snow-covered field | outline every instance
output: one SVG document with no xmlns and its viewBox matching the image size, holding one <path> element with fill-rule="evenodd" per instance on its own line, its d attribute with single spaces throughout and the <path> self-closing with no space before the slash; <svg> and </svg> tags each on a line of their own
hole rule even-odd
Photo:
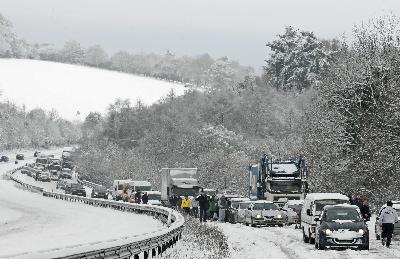
<svg viewBox="0 0 400 259">
<path fill-rule="evenodd" d="M 82 119 L 91 111 L 104 112 L 110 103 L 111 105 L 117 98 L 130 99 L 133 104 L 139 99 L 146 104 L 152 104 L 168 94 L 172 88 L 178 96 L 184 93 L 184 89 L 183 85 L 163 81 L 139 76 L 88 67 L 51 62 L 33 60 L 13 59 L 0 59 L 0 69 L 1 73 L 0 82 L 0 89 L 2 92 L 2 99 L 8 99 L 20 105 L 24 104 L 27 109 L 39 107 L 47 110 L 56 109 L 61 116 L 68 119 L 75 119 L 78 110 Z"/>
<path fill-rule="evenodd" d="M 46 198 L 37 193 L 33 193 L 20 188 L 14 183 L 1 177 L 6 171 L 16 167 L 13 161 L 6 163 L 0 163 L 0 258 L 8 258 L 21 256 L 27 258 L 44 258 L 43 253 L 49 255 L 54 251 L 61 253 L 72 249 L 99 246 L 107 246 L 116 241 L 148 234 L 163 228 L 162 224 L 152 217 L 90 206 L 84 204 Z M 33 158 L 29 158 L 25 161 L 29 162 Z"/>
<path fill-rule="evenodd" d="M 217 225 L 225 234 L 228 238 L 231 254 L 231 258 L 236 259 L 267 259 L 271 258 L 278 259 L 284 258 L 295 259 L 320 259 L 345 259 L 349 258 L 356 259 L 365 259 L 363 258 L 374 259 L 387 258 L 389 259 L 400 258 L 400 241 L 392 241 L 392 245 L 390 249 L 384 247 L 375 239 L 374 226 L 372 223 L 376 219 L 373 219 L 369 227 L 370 231 L 370 251 L 358 251 L 349 249 L 345 250 L 326 250 L 322 251 L 318 250 L 312 244 L 305 244 L 302 240 L 302 231 L 291 226 L 281 228 L 277 227 L 255 228 L 239 224 L 219 223 L 207 223 Z"/>
</svg>

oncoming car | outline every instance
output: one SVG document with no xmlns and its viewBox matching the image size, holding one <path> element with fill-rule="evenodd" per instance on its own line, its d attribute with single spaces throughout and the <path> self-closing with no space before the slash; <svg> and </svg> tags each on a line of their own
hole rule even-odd
<svg viewBox="0 0 400 259">
<path fill-rule="evenodd" d="M 247 211 L 249 207 L 252 202 L 253 201 L 243 201 L 239 203 L 237 211 L 237 223 L 245 223 L 245 217 L 246 211 Z"/>
<path fill-rule="evenodd" d="M 289 200 L 283 207 L 281 212 L 287 216 L 287 222 L 289 225 L 292 224 L 299 224 L 300 222 L 300 215 L 304 200 Z"/>
<path fill-rule="evenodd" d="M 238 221 L 238 215 L 239 203 L 241 202 L 250 201 L 250 199 L 248 198 L 232 198 L 230 201 L 228 209 L 226 211 L 226 215 L 227 221 L 233 224 L 237 223 Z"/>
<path fill-rule="evenodd" d="M 258 226 L 276 225 L 282 227 L 286 222 L 286 216 L 282 213 L 277 205 L 270 201 L 261 200 L 253 202 L 249 205 L 248 209 L 245 214 L 245 225 Z"/>
<path fill-rule="evenodd" d="M 328 248 L 340 248 L 342 247 L 357 248 L 361 250 L 369 250 L 369 230 L 357 206 L 345 204 L 339 205 L 329 205 L 325 206 L 320 217 L 316 219 L 317 225 L 316 230 L 315 248 L 322 250 Z"/>
</svg>

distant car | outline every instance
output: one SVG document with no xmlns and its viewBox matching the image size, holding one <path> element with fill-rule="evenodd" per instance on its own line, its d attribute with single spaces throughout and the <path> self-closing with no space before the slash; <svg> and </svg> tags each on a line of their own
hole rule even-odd
<svg viewBox="0 0 400 259">
<path fill-rule="evenodd" d="M 161 202 L 161 192 L 157 191 L 146 191 L 146 192 L 148 196 L 148 204 L 151 205 L 157 205 L 161 206 L 162 205 Z"/>
<path fill-rule="evenodd" d="M 65 190 L 68 183 L 64 180 L 58 180 L 56 185 L 56 189 L 58 189 Z"/>
<path fill-rule="evenodd" d="M 71 183 L 67 185 L 65 189 L 65 193 L 68 194 L 80 196 L 86 197 L 86 192 L 83 186 L 79 184 L 75 183 Z"/>
<path fill-rule="evenodd" d="M 17 160 L 24 160 L 24 155 L 22 154 L 17 154 L 16 157 Z"/>
<path fill-rule="evenodd" d="M 31 171 L 31 175 L 36 181 L 39 180 L 39 177 L 41 173 L 44 169 L 44 168 L 40 166 L 36 166 L 32 168 Z"/>
<path fill-rule="evenodd" d="M 316 230 L 315 247 L 321 250 L 328 248 L 340 248 L 344 247 L 353 248 L 357 248 L 361 250 L 369 250 L 369 231 L 367 225 L 362 217 L 359 208 L 355 205 L 341 204 L 339 205 L 327 205 L 324 207 L 320 217 L 315 219 L 317 223 Z"/>
<path fill-rule="evenodd" d="M 26 165 L 22 167 L 21 170 L 21 174 L 25 174 L 28 175 L 30 171 L 30 167 Z"/>
<path fill-rule="evenodd" d="M 106 187 L 100 186 L 96 186 L 92 188 L 91 197 L 92 198 L 101 198 L 108 199 L 108 192 Z"/>
<path fill-rule="evenodd" d="M 226 211 L 226 221 L 231 223 L 234 224 L 238 222 L 238 213 L 239 203 L 242 202 L 246 201 L 250 201 L 250 199 L 248 198 L 232 198 L 230 200 L 228 209 Z"/>
<path fill-rule="evenodd" d="M 304 201 L 302 200 L 290 200 L 283 206 L 282 210 L 282 214 L 283 212 L 287 217 L 287 222 L 289 225 L 292 224 L 299 224 L 300 222 L 300 217 L 301 211 L 303 204 Z"/>
<path fill-rule="evenodd" d="M 3 156 L 0 157 L 0 162 L 9 162 L 9 158 L 8 157 L 3 155 Z"/>
<path fill-rule="evenodd" d="M 245 214 L 245 224 L 253 226 L 253 227 L 258 226 L 267 226 L 276 225 L 282 227 L 286 222 L 286 216 L 282 213 L 277 205 L 270 201 L 260 200 L 252 203 L 249 207 Z"/>
<path fill-rule="evenodd" d="M 65 168 L 64 167 L 61 171 L 60 175 L 59 176 L 60 179 L 72 179 L 72 173 L 71 169 Z"/>
<path fill-rule="evenodd" d="M 39 157 L 37 156 L 42 152 L 38 151 L 35 151 L 33 156 L 35 157 Z"/>
<path fill-rule="evenodd" d="M 43 171 L 39 174 L 38 179 L 39 181 L 46 182 L 44 181 L 50 182 L 51 180 L 50 176 L 50 172 L 46 171 Z"/>
<path fill-rule="evenodd" d="M 376 239 L 379 240 L 381 239 L 382 231 L 382 229 L 380 225 L 379 224 L 379 220 L 381 212 L 386 206 L 385 204 L 384 206 L 382 206 L 377 214 L 376 219 L 375 227 L 375 231 Z M 400 237 L 400 221 L 398 221 L 398 222 L 394 224 L 393 237 L 395 239 L 399 239 Z M 398 201 L 393 201 L 393 207 L 397 212 L 399 218 L 400 220 L 400 202 Z"/>
</svg>

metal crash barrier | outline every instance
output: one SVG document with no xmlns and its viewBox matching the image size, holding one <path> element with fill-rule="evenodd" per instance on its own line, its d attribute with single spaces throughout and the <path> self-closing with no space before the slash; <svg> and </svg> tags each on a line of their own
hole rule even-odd
<svg viewBox="0 0 400 259">
<path fill-rule="evenodd" d="M 66 256 L 64 255 L 57 258 L 132 258 L 137 259 L 141 256 L 146 259 L 156 257 L 175 245 L 177 241 L 181 239 L 184 223 L 184 217 L 178 212 L 172 209 L 159 206 L 127 203 L 119 201 L 83 197 L 72 195 L 45 191 L 41 188 L 33 185 L 27 184 L 14 177 L 13 174 L 21 169 L 20 167 L 6 173 L 8 177 L 15 182 L 27 189 L 36 192 L 41 192 L 46 197 L 72 202 L 78 202 L 93 206 L 108 208 L 114 209 L 127 212 L 145 214 L 152 216 L 166 224 L 167 228 L 157 231 L 150 237 L 144 236 L 144 239 L 126 243 L 126 244 L 72 254 Z M 87 181 L 79 180 L 83 185 L 96 185 Z"/>
</svg>

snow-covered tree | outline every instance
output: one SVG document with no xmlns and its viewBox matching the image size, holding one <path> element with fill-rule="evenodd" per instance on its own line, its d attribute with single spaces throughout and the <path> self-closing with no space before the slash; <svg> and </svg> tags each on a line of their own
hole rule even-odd
<svg viewBox="0 0 400 259">
<path fill-rule="evenodd" d="M 63 62 L 74 64 L 83 64 L 83 63 L 85 59 L 85 51 L 77 41 L 69 41 L 64 44 L 63 50 L 62 48 L 61 53 L 61 55 Z"/>
<path fill-rule="evenodd" d="M 87 65 L 98 67 L 106 63 L 108 59 L 108 55 L 107 54 L 100 45 L 95 45 L 88 48 L 87 47 L 85 58 L 85 64 L 89 64 Z"/>
<path fill-rule="evenodd" d="M 332 52 L 324 47 L 323 42 L 318 39 L 312 32 L 304 31 L 300 31 L 290 26 L 285 28 L 285 33 L 278 35 L 278 39 L 266 44 L 271 50 L 270 57 L 266 60 L 266 64 L 264 68 L 265 76 L 270 83 L 275 87 L 284 91 L 293 90 L 302 91 L 311 87 L 316 84 L 329 66 L 331 60 Z"/>
</svg>

